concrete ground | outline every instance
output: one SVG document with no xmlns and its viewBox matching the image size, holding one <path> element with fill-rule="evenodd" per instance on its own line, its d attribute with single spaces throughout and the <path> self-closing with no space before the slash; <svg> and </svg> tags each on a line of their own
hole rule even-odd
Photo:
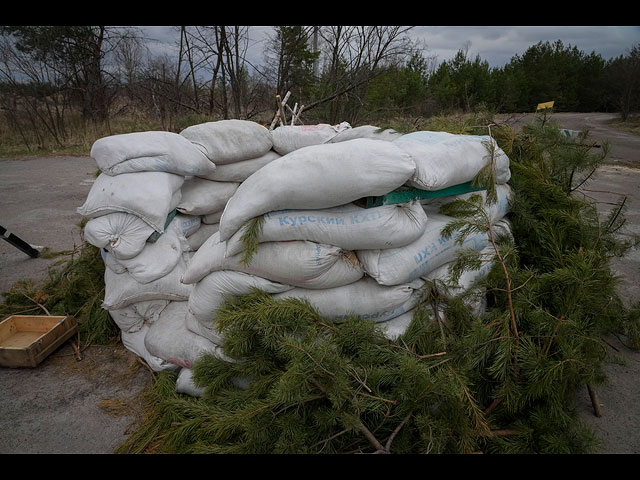
<svg viewBox="0 0 640 480">
<path fill-rule="evenodd" d="M 152 382 L 152 374 L 135 356 L 121 347 L 90 347 L 83 351 L 81 360 L 77 359 L 71 344 L 67 342 L 35 369 L 0 368 L 0 453 L 111 453 L 134 428 L 142 413 L 139 394 Z M 22 159 L 0 158 L 0 186 L 3 202 L 0 224 L 30 244 L 49 247 L 53 251 L 71 250 L 82 243 L 82 232 L 77 225 L 82 217 L 75 211 L 84 201 L 95 177 L 96 163 L 88 157 L 35 157 Z M 597 389 L 604 416 L 595 418 L 587 392 L 577 398 L 580 415 L 602 441 L 602 453 L 640 453 L 640 354 L 625 347 L 624 339 L 610 338 L 611 360 L 607 365 L 608 381 Z M 638 191 L 640 184 L 640 137 L 608 129 L 606 122 L 611 116 L 602 114 L 554 114 L 564 128 L 579 130 L 588 128 L 596 141 L 611 140 L 612 146 L 609 161 L 583 190 L 606 209 L 609 202 L 621 195 L 628 196 L 628 233 L 640 234 L 640 202 Z M 6 291 L 16 281 L 29 278 L 37 283 L 46 277 L 49 266 L 60 259 L 31 258 L 6 242 L 0 242 L 0 291 Z M 617 262 L 613 266 L 622 277 L 621 290 L 629 302 L 640 300 L 640 256 L 637 251 Z M 501 119 L 516 125 L 526 119 L 523 115 Z"/>
</svg>

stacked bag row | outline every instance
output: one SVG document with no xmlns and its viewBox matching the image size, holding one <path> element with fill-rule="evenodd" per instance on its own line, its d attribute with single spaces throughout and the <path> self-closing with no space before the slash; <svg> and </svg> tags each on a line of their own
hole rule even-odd
<svg viewBox="0 0 640 480">
<path fill-rule="evenodd" d="M 230 120 L 207 124 L 209 137 L 223 139 L 213 143 L 199 139 L 200 132 L 187 129 L 179 134 L 160 131 L 140 132 L 110 136 L 97 140 L 92 147 L 91 156 L 96 162 L 100 171 L 84 203 L 77 211 L 88 220 L 84 228 L 84 239 L 100 249 L 105 263 L 105 293 L 102 305 L 120 328 L 124 345 L 142 358 L 156 371 L 189 367 L 202 352 L 221 353 L 220 349 L 208 340 L 187 330 L 185 321 L 188 302 L 193 286 L 184 284 L 180 281 L 194 253 L 217 229 L 225 204 L 243 180 L 265 164 L 281 156 L 273 150 L 269 131 L 258 123 Z"/>
<path fill-rule="evenodd" d="M 341 125 L 282 126 L 271 131 L 257 123 L 233 119 L 194 125 L 177 134 L 165 132 L 143 132 L 102 138 L 94 144 L 91 154 L 102 170 L 79 213 L 89 218 L 84 238 L 101 249 L 106 262 L 104 306 L 122 330 L 124 343 L 156 369 L 180 368 L 178 390 L 198 394 L 189 382 L 190 368 L 203 351 L 225 358 L 220 346 L 224 339 L 215 324 L 216 313 L 229 296 L 240 296 L 258 287 L 278 298 L 301 298 L 310 301 L 322 315 L 337 322 L 353 313 L 382 325 L 391 339 L 405 331 L 427 280 L 446 277 L 447 268 L 462 247 L 484 252 L 490 247 L 487 235 L 471 235 L 462 246 L 439 232 L 452 219 L 438 213 L 439 206 L 460 196 L 364 208 L 355 203 L 364 197 L 381 196 L 404 186 L 436 191 L 470 181 L 487 163 L 487 136 L 454 135 L 442 132 L 417 132 L 404 135 L 375 127 Z M 495 175 L 500 201 L 488 209 L 496 225 L 505 225 L 509 196 L 509 159 L 496 145 Z M 248 262 L 243 257 L 243 235 L 257 216 L 262 218 L 257 249 Z M 487 272 L 488 268 L 462 276 L 458 291 L 465 291 Z"/>
</svg>

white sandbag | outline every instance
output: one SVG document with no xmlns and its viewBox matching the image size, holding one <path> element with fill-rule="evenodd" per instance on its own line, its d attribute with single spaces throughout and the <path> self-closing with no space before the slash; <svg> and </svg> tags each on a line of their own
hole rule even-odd
<svg viewBox="0 0 640 480">
<path fill-rule="evenodd" d="M 326 209 L 308 210 L 284 210 L 264 214 L 264 223 L 259 238 L 260 242 L 303 240 L 337 246 L 346 250 L 372 249 L 398 247 L 409 244 L 420 236 L 426 228 L 427 216 L 419 201 L 395 205 L 384 205 L 367 209 L 351 204 Z M 238 254 L 243 250 L 241 239 L 246 228 L 246 224 L 227 241 L 227 256 Z"/>
<path fill-rule="evenodd" d="M 185 180 L 181 190 L 181 200 L 177 207 L 178 211 L 184 214 L 195 215 L 205 215 L 223 210 L 227 202 L 235 192 L 240 184 L 232 182 L 220 182 L 197 177 L 193 177 Z"/>
<path fill-rule="evenodd" d="M 183 232 L 183 223 L 181 217 L 177 219 L 174 217 L 165 231 L 156 241 L 152 243 L 148 242 L 139 254 L 132 258 L 128 259 L 113 259 L 113 262 L 117 263 L 139 283 L 146 284 L 156 280 L 168 274 L 174 269 L 183 253 L 190 250 L 190 246 Z M 112 268 L 114 267 L 107 262 L 107 266 L 111 268 L 115 273 L 121 273 L 121 270 Z"/>
<path fill-rule="evenodd" d="M 344 286 L 320 290 L 313 290 L 301 288 L 295 288 L 282 293 L 272 294 L 275 299 L 297 298 L 308 300 L 320 315 L 335 322 L 341 322 L 350 315 L 356 315 L 362 318 L 376 322 L 386 321 L 396 317 L 410 310 L 416 306 L 422 293 L 421 288 L 424 284 L 423 280 L 419 279 L 407 284 L 392 286 L 384 286 L 379 284 L 371 278 L 365 277 L 358 281 Z"/>
<path fill-rule="evenodd" d="M 282 156 L 273 150 L 271 150 L 259 157 L 235 162 L 227 164 L 220 164 L 216 166 L 216 170 L 211 174 L 205 175 L 201 175 L 201 177 L 216 181 L 227 182 L 235 182 L 240 183 L 247 179 L 252 174 L 267 164 L 276 159 Z"/>
<path fill-rule="evenodd" d="M 506 217 L 499 220 L 492 225 L 496 242 L 499 243 L 505 239 L 509 239 L 513 242 L 515 242 L 512 231 L 511 224 L 510 220 Z"/>
<path fill-rule="evenodd" d="M 100 250 L 101 255 L 106 267 L 110 269 L 114 272 L 118 274 L 126 272 L 126 267 L 119 262 L 114 256 L 113 254 L 109 252 L 105 249 Z"/>
<path fill-rule="evenodd" d="M 167 172 L 184 176 L 212 174 L 215 170 L 215 165 L 194 145 L 184 137 L 175 133 L 163 131 L 147 131 L 113 135 L 96 140 L 91 149 L 90 155 L 96 162 L 101 171 L 109 175 L 146 171 Z"/>
<path fill-rule="evenodd" d="M 323 144 L 328 142 L 340 132 L 351 128 L 347 121 L 337 125 L 331 125 L 322 123 L 314 125 L 286 125 L 280 126 L 271 131 L 273 145 L 273 149 L 280 154 L 284 155 L 301 148 L 309 146 Z"/>
<path fill-rule="evenodd" d="M 202 216 L 202 223 L 211 225 L 212 224 L 219 224 L 221 218 L 224 210 L 219 210 L 221 211 L 205 215 Z"/>
<path fill-rule="evenodd" d="M 295 287 L 275 282 L 263 278 L 241 272 L 223 270 L 210 273 L 195 285 L 188 301 L 189 311 L 187 318 L 187 328 L 221 346 L 225 336 L 216 328 L 215 317 L 219 309 L 226 303 L 227 299 L 249 294 L 255 287 L 268 293 L 278 293 L 290 290 Z"/>
<path fill-rule="evenodd" d="M 197 251 L 201 247 L 203 243 L 207 240 L 214 234 L 218 232 L 219 228 L 219 224 L 207 224 L 203 223 L 199 229 L 193 234 L 187 238 L 187 241 L 191 251 Z"/>
<path fill-rule="evenodd" d="M 186 285 L 198 282 L 211 272 L 223 270 L 230 270 L 247 273 L 281 283 L 309 288 L 326 288 L 353 282 L 362 277 L 364 273 L 353 253 L 334 246 L 325 245 L 304 241 L 276 242 L 267 242 L 260 244 L 249 265 L 243 265 L 241 261 L 242 254 L 225 257 L 226 243 L 219 241 L 219 231 L 206 241 L 194 255 L 182 279 Z"/>
<path fill-rule="evenodd" d="M 497 199 L 496 203 L 486 204 L 487 190 L 482 190 L 461 194 L 442 197 L 438 197 L 421 201 L 423 207 L 427 213 L 433 212 L 438 213 L 441 207 L 456 200 L 467 200 L 474 195 L 480 195 L 483 200 L 483 206 L 493 225 L 495 223 L 507 215 L 511 209 L 511 201 L 513 197 L 513 191 L 510 185 L 506 184 L 495 185 L 497 195 Z"/>
<path fill-rule="evenodd" d="M 185 237 L 189 237 L 200 229 L 202 222 L 202 217 L 198 215 L 192 215 L 177 213 L 172 221 L 179 229 Z"/>
<path fill-rule="evenodd" d="M 334 143 L 346 141 L 358 138 L 368 138 L 387 141 L 392 141 L 402 136 L 402 134 L 392 129 L 381 129 L 380 127 L 369 125 L 364 125 L 343 130 L 330 140 L 329 143 Z"/>
<path fill-rule="evenodd" d="M 221 356 L 221 347 L 198 335 L 188 330 L 185 322 L 188 306 L 186 301 L 179 302 L 173 301 L 161 313 L 159 317 L 150 327 L 145 337 L 144 342 L 147 351 L 152 355 L 173 364 L 190 369 L 201 356 L 208 353 L 217 356 Z"/>
<path fill-rule="evenodd" d="M 467 294 L 464 299 L 464 303 L 467 307 L 471 309 L 471 315 L 476 318 L 480 317 L 486 312 L 487 306 L 487 297 L 485 289 L 480 289 L 472 288 Z"/>
<path fill-rule="evenodd" d="M 490 154 L 484 142 L 492 142 L 495 146 L 494 168 L 496 176 L 495 183 L 499 184 L 506 183 L 510 178 L 509 160 L 507 156 L 490 136 L 470 135 L 461 135 L 444 132 L 420 131 L 402 135 L 392 143 L 411 156 L 416 165 L 415 174 L 407 181 L 407 185 L 426 190 L 438 190 L 473 180 L 477 174 L 490 160 Z"/>
<path fill-rule="evenodd" d="M 175 371 L 181 368 L 177 365 L 164 360 L 149 353 L 144 343 L 145 337 L 148 332 L 150 327 L 145 324 L 140 330 L 130 333 L 122 331 L 121 334 L 121 339 L 124 346 L 130 351 L 145 361 L 153 371 L 157 372 L 166 370 Z"/>
<path fill-rule="evenodd" d="M 391 340 L 394 341 L 406 333 L 412 321 L 417 309 L 415 308 L 399 316 L 384 322 L 377 323 L 384 335 Z M 465 298 L 465 303 L 471 310 L 471 315 L 477 318 L 481 316 L 486 311 L 486 296 L 481 291 L 476 294 Z M 446 305 L 442 304 L 439 308 L 440 315 L 446 323 Z M 432 314 L 433 310 L 429 308 L 430 317 L 425 320 L 429 322 L 437 321 Z"/>
<path fill-rule="evenodd" d="M 181 284 L 180 279 L 186 268 L 186 260 L 181 256 L 173 270 L 168 274 L 154 281 L 144 284 L 139 283 L 127 272 L 118 274 L 106 267 L 104 276 L 105 286 L 105 293 L 102 307 L 108 310 L 122 308 L 134 303 L 151 300 L 187 301 L 192 289 L 191 285 Z"/>
<path fill-rule="evenodd" d="M 205 326 L 204 323 L 199 322 L 192 313 L 188 310 L 186 317 L 186 326 L 188 330 L 198 335 L 202 336 L 212 342 L 218 345 L 222 345 L 223 341 L 223 337 L 217 329 Z"/>
<path fill-rule="evenodd" d="M 200 149 L 210 161 L 216 164 L 216 166 L 259 157 L 266 154 L 272 147 L 272 139 L 269 130 L 258 123 L 246 120 L 230 119 L 199 124 L 188 127 L 179 133 Z"/>
<path fill-rule="evenodd" d="M 109 310 L 109 314 L 114 321 L 123 332 L 132 333 L 141 329 L 145 324 L 151 324 L 155 322 L 164 308 L 169 304 L 169 300 L 149 300 L 147 301 L 137 302 L 122 308 Z"/>
<path fill-rule="evenodd" d="M 93 184 L 83 205 L 77 209 L 78 213 L 86 217 L 93 218 L 116 212 L 123 212 L 136 215 L 152 227 L 156 231 L 163 233 L 168 214 L 179 204 L 181 196 L 180 188 L 184 182 L 184 177 L 175 174 L 162 172 L 136 172 L 111 176 L 101 173 Z"/>
<path fill-rule="evenodd" d="M 465 240 L 462 245 L 458 245 L 455 240 L 458 236 L 458 232 L 447 238 L 441 236 L 441 230 L 454 218 L 434 213 L 429 215 L 425 232 L 417 240 L 406 246 L 397 248 L 373 250 L 360 250 L 356 253 L 366 273 L 373 277 L 382 285 L 397 285 L 409 282 L 426 275 L 433 270 L 455 259 L 458 252 L 462 249 L 471 248 L 480 252 L 488 243 L 488 235 L 483 233 L 472 233 Z"/>
<path fill-rule="evenodd" d="M 242 272 L 223 270 L 210 273 L 195 285 L 188 301 L 190 311 L 198 321 L 210 327 L 219 308 L 223 306 L 227 298 L 240 296 L 248 294 L 255 288 L 271 293 L 278 293 L 290 290 L 294 287 Z"/>
<path fill-rule="evenodd" d="M 137 216 L 132 214 L 121 212 L 114 212 L 100 217 L 89 219 L 84 228 L 84 238 L 91 244 L 99 248 L 107 248 L 117 259 L 125 259 L 134 257 L 143 249 L 149 236 L 155 232 L 154 228 Z"/>
<path fill-rule="evenodd" d="M 194 397 L 201 397 L 205 390 L 205 388 L 196 386 L 193 377 L 193 373 L 192 369 L 188 368 L 181 368 L 178 374 L 176 381 L 175 391 L 178 393 L 185 394 Z"/>
<path fill-rule="evenodd" d="M 416 310 L 416 308 L 414 308 L 398 316 L 383 322 L 379 322 L 376 324 L 387 338 L 393 341 L 397 340 L 401 336 L 405 334 L 411 323 Z"/>
<path fill-rule="evenodd" d="M 194 397 L 201 397 L 205 391 L 204 387 L 197 386 L 193 378 L 193 369 L 187 368 L 182 368 L 179 372 L 178 377 L 176 380 L 176 392 L 188 395 Z M 253 381 L 247 378 L 234 377 L 229 379 L 230 384 L 240 389 L 246 389 Z M 229 361 L 226 358 L 222 360 Z"/>
<path fill-rule="evenodd" d="M 293 152 L 273 161 L 256 172 L 240 185 L 227 204 L 220 222 L 220 239 L 226 241 L 248 220 L 268 212 L 287 209 L 320 209 L 344 205 L 367 196 L 384 195 L 404 184 L 415 171 L 415 165 L 412 159 L 391 142 L 384 142 L 368 139 L 356 139 L 350 141 L 306 147 Z"/>
</svg>

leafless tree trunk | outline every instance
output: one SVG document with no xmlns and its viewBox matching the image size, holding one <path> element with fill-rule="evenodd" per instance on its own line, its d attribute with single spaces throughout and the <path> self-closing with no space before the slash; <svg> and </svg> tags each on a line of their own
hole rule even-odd
<svg viewBox="0 0 640 480">
<path fill-rule="evenodd" d="M 105 26 L 98 26 L 92 53 L 88 64 L 87 73 L 87 85 L 84 97 L 83 110 L 84 117 L 88 119 L 106 120 L 107 112 L 103 88 L 101 62 L 103 53 L 102 51 L 105 32 Z"/>
<path fill-rule="evenodd" d="M 412 43 L 405 34 L 413 27 L 385 26 L 327 26 L 319 28 L 318 34 L 325 44 L 326 80 L 323 90 L 323 96 L 305 107 L 306 111 L 333 100 L 329 113 L 330 121 L 334 122 L 338 120 L 341 113 L 340 103 L 333 101 L 340 97 L 357 97 L 362 94 L 368 82 L 381 72 L 383 67 L 399 60 L 405 59 L 411 50 Z M 355 118 L 361 107 L 356 101 L 354 110 L 351 115 L 351 121 Z"/>
</svg>

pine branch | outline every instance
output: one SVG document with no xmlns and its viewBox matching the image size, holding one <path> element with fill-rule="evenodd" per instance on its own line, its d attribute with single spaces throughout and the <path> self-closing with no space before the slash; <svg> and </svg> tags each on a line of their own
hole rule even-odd
<svg viewBox="0 0 640 480">
<path fill-rule="evenodd" d="M 507 289 L 507 294 L 509 313 L 511 320 L 513 334 L 517 339 L 519 335 L 513 303 L 511 287 L 511 279 L 504 259 L 496 243 L 494 232 L 490 222 L 489 221 L 488 229 L 490 241 L 496 253 L 497 259 L 501 266 L 505 278 Z"/>
<path fill-rule="evenodd" d="M 489 406 L 483 411 L 483 414 L 486 418 L 504 399 L 503 395 L 499 397 L 495 398 Z"/>
<path fill-rule="evenodd" d="M 455 379 L 458 383 L 462 390 L 469 404 L 475 424 L 476 429 L 480 434 L 485 433 L 485 434 L 490 430 L 485 420 L 482 412 L 479 408 L 476 402 L 466 386 L 462 381 L 452 366 L 448 365 L 448 369 L 452 374 Z"/>
<path fill-rule="evenodd" d="M 332 377 L 335 377 L 335 373 L 332 372 L 328 370 L 310 354 L 310 353 L 303 349 L 297 346 L 290 343 L 284 343 L 284 344 L 297 350 L 303 353 L 309 358 L 310 358 L 315 365 L 320 369 L 324 371 L 324 372 Z"/>
<path fill-rule="evenodd" d="M 381 452 L 388 453 L 384 451 L 384 447 L 376 438 L 368 428 L 364 425 L 360 419 L 358 419 L 357 424 L 357 428 L 364 436 L 374 448 L 376 453 Z M 315 378 L 311 377 L 308 380 L 330 400 L 329 394 L 326 388 L 319 383 Z"/>
<path fill-rule="evenodd" d="M 259 243 L 260 235 L 264 227 L 265 217 L 262 215 L 254 218 L 245 224 L 241 239 L 243 250 L 240 263 L 245 266 L 249 266 L 252 260 L 253 256 L 257 251 L 259 247 Z"/>
<path fill-rule="evenodd" d="M 403 427 L 409 420 L 413 414 L 413 412 L 409 412 L 402 421 L 394 430 L 388 439 L 385 445 L 384 449 L 384 453 L 390 453 L 391 445 L 393 441 L 397 435 Z"/>
</svg>

